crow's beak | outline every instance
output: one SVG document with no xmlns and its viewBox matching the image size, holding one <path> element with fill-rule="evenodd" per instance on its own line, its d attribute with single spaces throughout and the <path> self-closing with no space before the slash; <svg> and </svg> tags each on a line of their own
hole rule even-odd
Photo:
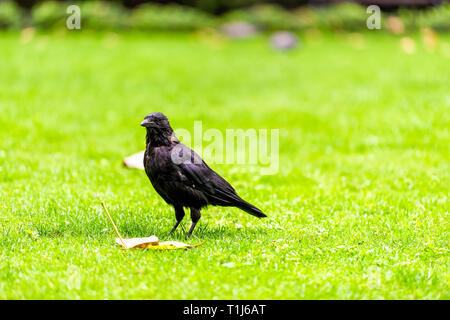
<svg viewBox="0 0 450 320">
<path fill-rule="evenodd" d="M 150 127 L 154 125 L 155 124 L 154 122 L 149 120 L 150 119 L 144 119 L 141 123 L 140 125 L 144 127 Z"/>
</svg>

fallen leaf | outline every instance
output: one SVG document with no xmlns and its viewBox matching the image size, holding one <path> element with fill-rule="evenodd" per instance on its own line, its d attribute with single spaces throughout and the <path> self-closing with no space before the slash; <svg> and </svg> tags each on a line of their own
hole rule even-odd
<svg viewBox="0 0 450 320">
<path fill-rule="evenodd" d="M 134 238 L 126 239 L 116 238 L 115 242 L 124 249 L 131 249 L 131 248 L 135 249 L 140 248 L 156 250 L 164 250 L 183 249 L 187 249 L 196 247 L 200 245 L 204 244 L 204 242 L 193 246 L 191 245 L 176 241 L 169 241 L 159 242 L 159 238 L 154 235 L 153 236 L 141 238 Z"/>
<path fill-rule="evenodd" d="M 180 242 L 174 241 L 170 241 L 160 242 L 157 236 L 153 235 L 149 237 L 124 239 L 121 236 L 105 205 L 104 201 L 101 201 L 101 204 L 115 231 L 118 237 L 114 240 L 121 248 L 126 249 L 137 248 L 141 248 L 159 250 L 163 250 L 184 249 L 193 248 L 201 245 L 205 243 L 205 242 L 200 243 L 195 245 L 191 245 Z"/>
<path fill-rule="evenodd" d="M 233 262 L 230 262 L 222 264 L 222 266 L 226 267 L 231 268 L 235 267 L 235 263 Z"/>
<path fill-rule="evenodd" d="M 136 153 L 129 156 L 124 159 L 123 162 L 124 166 L 131 168 L 144 169 L 143 160 L 145 151 L 141 151 L 141 152 Z"/>
<path fill-rule="evenodd" d="M 151 237 L 137 238 L 132 238 L 128 239 L 118 238 L 115 239 L 115 242 L 123 248 L 126 249 L 139 247 L 144 248 L 148 245 L 158 245 L 159 243 L 159 239 L 155 236 L 149 236 Z"/>
</svg>

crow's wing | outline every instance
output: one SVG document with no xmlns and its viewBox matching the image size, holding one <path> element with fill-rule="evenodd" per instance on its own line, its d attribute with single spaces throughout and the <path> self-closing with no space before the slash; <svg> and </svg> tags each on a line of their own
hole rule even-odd
<svg viewBox="0 0 450 320">
<path fill-rule="evenodd" d="M 182 144 L 178 143 L 172 151 L 172 155 L 176 156 L 171 158 L 176 164 L 177 170 L 183 184 L 202 192 L 210 204 L 225 206 L 235 206 L 257 217 L 267 217 L 261 210 L 239 197 L 232 186 L 224 179 L 210 168 L 193 150 Z M 180 161 L 182 159 L 185 161 Z"/>
<path fill-rule="evenodd" d="M 191 187 L 204 193 L 211 204 L 224 205 L 235 205 L 242 200 L 236 193 L 233 187 L 224 179 L 210 168 L 201 158 L 201 157 L 192 150 L 179 142 L 172 151 L 176 152 L 178 159 L 171 158 L 175 163 L 179 174 L 183 183 Z"/>
</svg>

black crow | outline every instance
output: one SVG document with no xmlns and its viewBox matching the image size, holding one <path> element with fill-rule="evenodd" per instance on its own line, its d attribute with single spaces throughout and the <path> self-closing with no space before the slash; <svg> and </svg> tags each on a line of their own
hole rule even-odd
<svg viewBox="0 0 450 320">
<path fill-rule="evenodd" d="M 186 238 L 190 237 L 201 215 L 200 210 L 207 205 L 230 206 L 239 208 L 250 214 L 260 218 L 266 216 L 262 211 L 239 197 L 232 186 L 214 171 L 192 150 L 180 142 L 175 136 L 166 116 L 161 113 L 153 113 L 146 116 L 141 125 L 146 128 L 146 150 L 144 156 L 144 165 L 146 173 L 157 193 L 169 204 L 173 206 L 175 210 L 176 222 L 170 233 L 175 231 L 185 215 L 184 207 L 190 208 L 192 224 Z"/>
</svg>

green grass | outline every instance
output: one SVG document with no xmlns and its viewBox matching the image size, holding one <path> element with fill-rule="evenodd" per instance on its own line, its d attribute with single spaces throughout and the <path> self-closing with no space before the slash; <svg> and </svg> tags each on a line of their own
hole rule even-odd
<svg viewBox="0 0 450 320">
<path fill-rule="evenodd" d="M 449 128 L 450 112 L 448 36 L 441 35 L 437 52 L 426 52 L 417 35 L 417 53 L 408 56 L 401 51 L 398 37 L 373 32 L 364 34 L 363 49 L 355 49 L 345 34 L 324 36 L 320 42 L 304 36 L 301 50 L 281 54 L 270 49 L 265 35 L 249 41 L 225 41 L 220 38 L 191 35 L 96 34 L 82 31 L 76 34 L 41 34 L 26 42 L 17 34 L 0 33 L 0 299 L 129 299 L 449 299 Z M 256 169 L 240 165 L 210 165 L 233 184 L 241 196 L 263 209 L 270 217 L 261 221 L 234 208 L 210 207 L 204 211 L 195 234 L 207 244 L 187 251 L 120 250 L 114 243 L 115 236 L 98 202 L 104 198 L 119 229 L 127 238 L 157 235 L 164 240 L 175 220 L 173 210 L 160 199 L 142 171 L 122 168 L 121 158 L 144 148 L 144 130 L 138 125 L 146 114 L 157 111 L 165 112 L 174 128 L 192 129 L 194 120 L 202 120 L 205 129 L 280 128 L 280 169 L 277 175 L 261 176 Z M 180 229 L 174 239 L 184 239 Z M 190 226 L 188 215 L 183 225 Z"/>
</svg>

